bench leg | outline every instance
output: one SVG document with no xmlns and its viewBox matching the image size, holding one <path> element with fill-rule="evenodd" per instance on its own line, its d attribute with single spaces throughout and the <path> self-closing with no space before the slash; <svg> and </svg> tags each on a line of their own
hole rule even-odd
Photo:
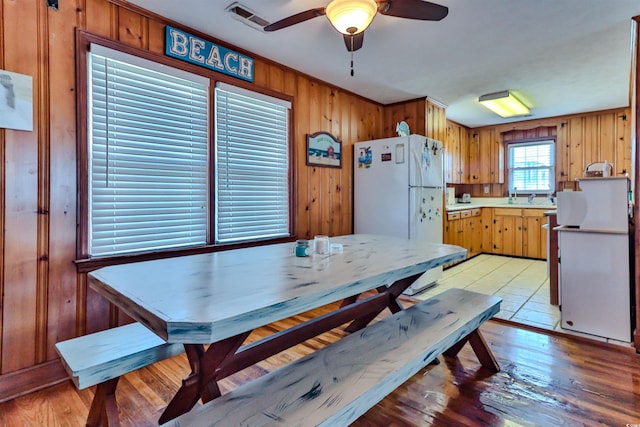
<svg viewBox="0 0 640 427">
<path fill-rule="evenodd" d="M 459 352 L 468 341 L 482 366 L 495 372 L 499 372 L 500 368 L 494 356 L 490 350 L 486 342 L 478 329 L 476 329 L 450 348 L 444 352 L 445 355 L 451 357 L 456 357 Z"/>
<path fill-rule="evenodd" d="M 119 377 L 98 384 L 96 390 L 89 413 L 86 424 L 89 427 L 109 426 L 110 427 L 119 427 L 119 421 L 117 403 L 115 399 L 115 392 L 119 378 Z"/>
</svg>

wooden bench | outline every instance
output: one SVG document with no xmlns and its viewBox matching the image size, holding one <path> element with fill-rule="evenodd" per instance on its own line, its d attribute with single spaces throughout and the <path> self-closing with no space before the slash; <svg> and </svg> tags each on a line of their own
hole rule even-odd
<svg viewBox="0 0 640 427">
<path fill-rule="evenodd" d="M 497 372 L 499 367 L 477 328 L 499 311 L 500 298 L 458 289 L 452 289 L 366 327 L 332 344 L 227 393 L 168 422 L 164 426 L 232 426 L 240 425 L 263 426 L 270 425 L 293 426 L 345 426 L 354 421 L 408 379 L 443 353 L 454 357 L 466 342 L 470 343 L 483 366 Z"/>
<path fill-rule="evenodd" d="M 138 322 L 57 343 L 55 346 L 63 365 L 78 389 L 83 389 L 97 384 L 96 390 L 87 421 L 87 426 L 96 426 L 100 425 L 119 426 L 118 411 L 114 393 L 120 376 L 184 352 L 184 346 L 180 344 L 169 344 Z"/>
</svg>

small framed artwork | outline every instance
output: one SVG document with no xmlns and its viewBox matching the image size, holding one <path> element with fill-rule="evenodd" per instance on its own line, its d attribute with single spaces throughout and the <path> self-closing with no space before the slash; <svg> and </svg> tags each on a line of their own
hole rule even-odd
<svg viewBox="0 0 640 427">
<path fill-rule="evenodd" d="M 307 166 L 314 166 L 341 168 L 341 148 L 342 142 L 329 133 L 321 131 L 307 136 Z"/>
<path fill-rule="evenodd" d="M 29 131 L 33 131 L 33 111 L 32 88 L 32 78 L 31 76 L 0 70 L 0 128 Z"/>
</svg>

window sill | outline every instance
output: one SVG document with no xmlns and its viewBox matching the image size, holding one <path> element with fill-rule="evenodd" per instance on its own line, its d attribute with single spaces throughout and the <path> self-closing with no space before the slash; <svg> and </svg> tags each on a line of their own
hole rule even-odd
<svg viewBox="0 0 640 427">
<path fill-rule="evenodd" d="M 191 255 L 214 252 L 256 246 L 289 242 L 295 241 L 295 236 L 272 239 L 238 243 L 210 245 L 180 249 L 122 255 L 107 257 L 80 259 L 74 261 L 78 273 L 87 273 L 102 267 L 137 262 Z"/>
</svg>

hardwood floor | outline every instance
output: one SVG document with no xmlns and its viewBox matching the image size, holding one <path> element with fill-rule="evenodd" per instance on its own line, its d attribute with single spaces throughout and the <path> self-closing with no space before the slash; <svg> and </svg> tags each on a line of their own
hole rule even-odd
<svg viewBox="0 0 640 427">
<path fill-rule="evenodd" d="M 503 370 L 496 374 L 482 368 L 469 346 L 465 346 L 457 359 L 439 357 L 443 363 L 425 368 L 355 422 L 353 426 L 499 426 L 553 426 L 596 425 L 621 426 L 640 423 L 640 356 L 629 349 L 608 344 L 524 329 L 490 320 L 480 329 Z M 119 383 L 117 395 L 122 426 L 155 426 L 160 414 L 188 371 L 185 356 L 179 356 L 125 376 Z M 79 391 L 68 382 L 4 403 L 0 405 L 0 426 L 83 426 L 86 419 L 94 388 Z M 337 339 L 344 332 L 332 331 L 222 381 L 223 392 Z M 306 320 L 310 315 L 303 315 L 257 330 L 250 339 L 255 339 L 296 322 Z M 324 312 L 325 308 L 315 311 L 314 315 Z"/>
</svg>

